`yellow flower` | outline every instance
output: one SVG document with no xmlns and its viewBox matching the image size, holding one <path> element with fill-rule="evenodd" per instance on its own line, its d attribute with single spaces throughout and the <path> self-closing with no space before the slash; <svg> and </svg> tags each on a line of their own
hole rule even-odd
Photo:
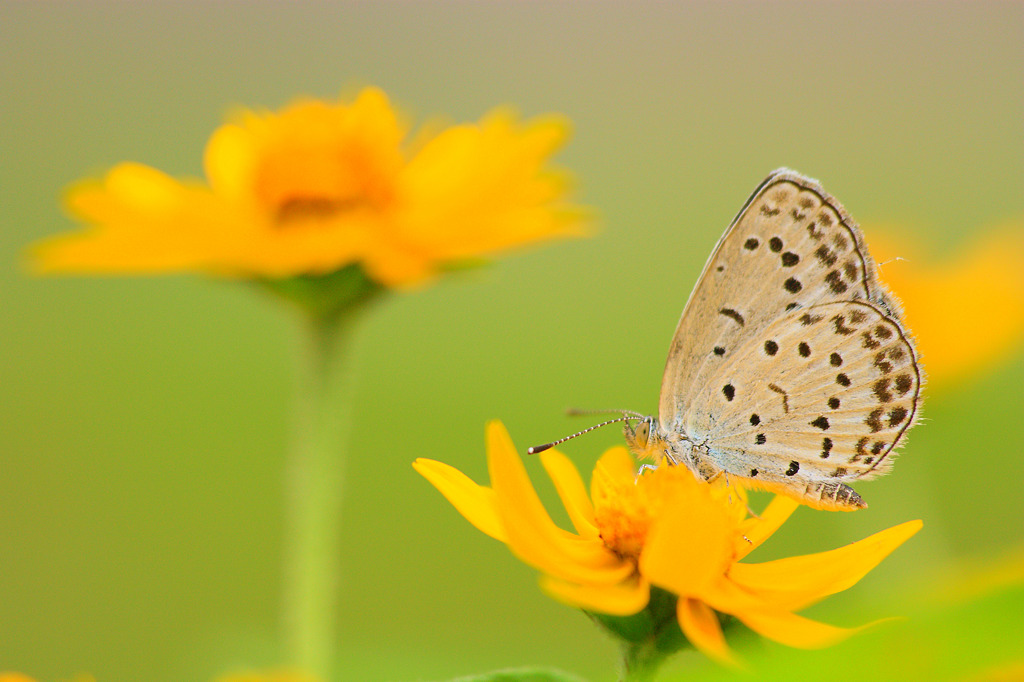
<svg viewBox="0 0 1024 682">
<path fill-rule="evenodd" d="M 308 100 L 297 102 L 276 113 L 244 111 L 214 133 L 206 148 L 204 164 L 208 183 L 177 180 L 153 168 L 126 162 L 111 169 L 101 181 L 87 180 L 70 189 L 68 209 L 90 227 L 80 232 L 54 237 L 37 245 L 35 265 L 42 272 L 131 272 L 204 271 L 228 276 L 281 278 L 304 274 L 326 274 L 356 263 L 375 281 L 391 287 L 421 282 L 447 267 L 535 241 L 579 232 L 581 210 L 565 203 L 567 177 L 548 168 L 548 160 L 568 139 L 568 122 L 554 116 L 522 122 L 509 110 L 495 110 L 475 124 L 456 125 L 420 142 L 415 149 L 405 143 L 406 131 L 382 90 L 367 87 L 350 104 Z"/>
<path fill-rule="evenodd" d="M 597 613 L 629 616 L 647 607 L 653 585 L 677 595 L 677 618 L 682 631 L 694 646 L 718 661 L 734 663 L 716 614 L 730 614 L 764 637 L 795 647 L 822 647 L 856 632 L 807 619 L 794 613 L 824 597 L 849 588 L 891 552 L 920 529 L 921 521 L 907 522 L 847 546 L 827 552 L 753 564 L 739 562 L 783 524 L 799 503 L 778 495 L 758 517 L 748 516 L 745 497 L 737 487 L 713 486 L 698 482 L 685 468 L 666 465 L 637 477 L 632 457 L 621 447 L 606 451 L 594 469 L 589 498 L 577 470 L 565 456 L 551 449 L 540 455 L 575 528 L 575 534 L 554 525 L 534 491 L 522 463 L 504 427 L 496 421 L 487 427 L 487 449 L 491 487 L 479 486 L 455 468 L 433 460 L 417 459 L 413 466 L 445 496 L 467 520 L 484 533 L 506 544 L 518 558 L 542 571 L 541 587 L 551 596 L 567 604 Z"/>
<path fill-rule="evenodd" d="M 1024 336 L 1024 221 L 1016 220 L 999 229 L 995 229 L 967 244 L 946 262 L 931 262 L 913 245 L 893 237 L 893 231 L 873 230 L 870 236 L 871 249 L 883 264 L 881 275 L 905 305 L 905 320 L 917 339 L 922 359 L 933 382 L 956 378 L 985 369 L 1003 359 L 1018 348 Z M 898 257 L 902 260 L 886 263 Z"/>
</svg>

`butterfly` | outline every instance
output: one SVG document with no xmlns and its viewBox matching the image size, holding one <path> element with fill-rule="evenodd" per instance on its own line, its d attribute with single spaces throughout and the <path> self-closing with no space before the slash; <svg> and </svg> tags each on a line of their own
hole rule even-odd
<svg viewBox="0 0 1024 682">
<path fill-rule="evenodd" d="M 882 283 L 861 231 L 842 206 L 816 182 L 787 168 L 771 172 L 742 207 L 713 250 L 687 302 L 671 342 L 661 387 L 658 419 L 627 413 L 625 440 L 636 455 L 683 465 L 707 482 L 723 476 L 742 479 L 743 485 L 789 495 L 814 508 L 852 511 L 868 506 L 849 483 L 886 473 L 892 466 L 893 454 L 919 416 L 920 392 L 924 377 L 914 343 L 902 321 L 900 307 Z"/>
</svg>

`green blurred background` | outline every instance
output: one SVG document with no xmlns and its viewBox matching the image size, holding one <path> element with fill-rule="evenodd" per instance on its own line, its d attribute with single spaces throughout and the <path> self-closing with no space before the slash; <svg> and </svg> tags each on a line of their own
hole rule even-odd
<svg viewBox="0 0 1024 682">
<path fill-rule="evenodd" d="M 550 664 L 599 680 L 611 678 L 616 651 L 585 617 L 542 596 L 533 571 L 469 525 L 409 465 L 416 456 L 442 459 L 484 482 L 484 421 L 501 417 L 522 448 L 586 425 L 563 417 L 566 406 L 655 409 L 662 366 L 677 317 L 712 245 L 747 196 L 769 171 L 784 164 L 821 179 L 863 225 L 897 226 L 936 258 L 954 254 L 978 234 L 1024 213 L 1024 4 L 922 4 L 279 3 L 2 3 L 0 7 L 0 648 L 0 666 L 55 681 L 87 670 L 101 682 L 207 680 L 226 670 L 275 664 L 281 536 L 281 492 L 296 337 L 286 312 L 241 285 L 193 277 L 32 279 L 21 264 L 25 244 L 71 227 L 58 202 L 66 184 L 130 158 L 178 175 L 199 175 L 204 142 L 232 105 L 279 107 L 300 94 L 331 98 L 365 84 L 381 85 L 410 115 L 473 121 L 496 104 L 511 103 L 528 115 L 560 111 L 575 121 L 575 138 L 558 160 L 577 174 L 580 201 L 598 208 L 602 227 L 594 239 L 545 246 L 390 301 L 368 320 L 358 338 L 356 423 L 345 506 L 342 651 L 349 680 L 431 680 L 511 665 Z M 983 373 L 929 387 L 924 423 L 914 430 L 893 475 L 858 488 L 872 507 L 853 516 L 800 510 L 760 557 L 825 550 L 910 518 L 924 518 L 926 528 L 857 587 L 809 613 L 841 625 L 894 614 L 888 597 L 925 587 L 938 576 L 997 559 L 1024 543 L 1022 483 L 1024 357 L 1019 352 Z M 610 428 L 564 447 L 584 470 L 621 435 Z M 527 463 L 547 500 L 555 499 L 538 462 Z M 709 665 L 697 656 L 683 656 L 676 667 Z"/>
</svg>

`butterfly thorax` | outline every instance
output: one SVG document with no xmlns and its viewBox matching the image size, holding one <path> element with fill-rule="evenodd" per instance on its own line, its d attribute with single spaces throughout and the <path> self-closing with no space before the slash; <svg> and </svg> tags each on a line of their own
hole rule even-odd
<svg viewBox="0 0 1024 682">
<path fill-rule="evenodd" d="M 624 428 L 624 435 L 628 446 L 634 455 L 641 459 L 650 459 L 659 464 L 663 462 L 673 465 L 682 465 L 689 469 L 694 475 L 703 480 L 711 480 L 721 473 L 721 469 L 715 468 L 705 456 L 707 449 L 705 445 L 696 443 L 680 430 L 664 428 L 656 418 L 646 417 L 633 428 L 627 424 Z"/>
</svg>

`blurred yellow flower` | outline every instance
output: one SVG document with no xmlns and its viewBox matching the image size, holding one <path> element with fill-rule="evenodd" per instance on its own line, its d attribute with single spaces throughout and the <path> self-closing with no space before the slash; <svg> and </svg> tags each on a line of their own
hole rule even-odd
<svg viewBox="0 0 1024 682">
<path fill-rule="evenodd" d="M 84 180 L 70 190 L 67 202 L 72 213 L 90 226 L 85 230 L 44 240 L 35 247 L 35 267 L 42 272 L 148 273 L 188 270 L 231 276 L 276 278 L 331 272 L 358 263 L 373 280 L 390 287 L 422 282 L 447 267 L 542 239 L 579 233 L 582 211 L 566 203 L 567 177 L 547 166 L 551 156 L 568 138 L 568 123 L 558 116 L 521 121 L 509 110 L 497 109 L 475 124 L 455 125 L 418 141 L 415 150 L 405 143 L 406 131 L 382 90 L 367 87 L 350 104 L 310 100 L 298 101 L 276 113 L 244 111 L 214 132 L 205 150 L 206 183 L 177 180 L 153 168 L 133 163 L 118 164 L 101 180 Z"/>
<path fill-rule="evenodd" d="M 872 251 L 883 265 L 880 273 L 904 305 L 906 323 L 917 339 L 923 363 L 932 382 L 958 378 L 984 369 L 1004 359 L 1018 347 L 1024 338 L 1024 220 L 1017 220 L 997 229 L 992 230 L 968 243 L 951 258 L 943 262 L 929 261 L 913 243 L 894 237 L 895 230 L 873 229 L 868 236 Z"/>
<path fill-rule="evenodd" d="M 707 655 L 722 662 L 735 663 L 721 629 L 718 613 L 731 614 L 762 636 L 793 647 L 822 647 L 856 632 L 810 620 L 793 613 L 825 597 L 850 587 L 923 526 L 919 520 L 904 523 L 847 546 L 827 552 L 754 564 L 738 562 L 775 532 L 800 504 L 787 497 L 777 495 L 759 517 L 749 516 L 744 493 L 734 486 L 713 486 L 697 481 L 685 468 L 665 465 L 637 477 L 633 458 L 620 446 L 605 453 L 594 468 L 589 498 L 577 470 L 565 456 L 551 449 L 539 455 L 577 532 L 569 533 L 554 524 L 534 491 L 521 460 L 503 426 L 496 421 L 487 427 L 487 450 L 491 487 L 479 486 L 455 468 L 433 460 L 417 459 L 413 466 L 449 500 L 463 516 L 484 533 L 506 544 L 517 557 L 543 572 L 541 587 L 551 596 L 567 604 L 601 614 L 628 615 L 640 612 L 648 605 L 653 585 L 677 595 L 677 621 L 689 641 Z"/>
</svg>

